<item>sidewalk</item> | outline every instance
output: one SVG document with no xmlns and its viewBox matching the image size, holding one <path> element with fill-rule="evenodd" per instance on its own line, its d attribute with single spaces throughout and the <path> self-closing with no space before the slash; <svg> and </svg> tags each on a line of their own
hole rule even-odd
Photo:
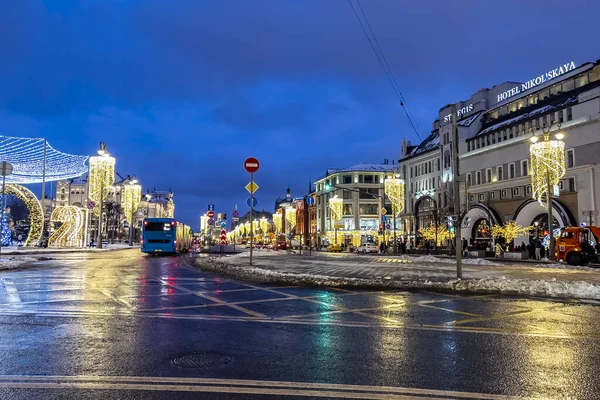
<svg viewBox="0 0 600 400">
<path fill-rule="evenodd" d="M 126 244 L 109 244 L 108 246 L 102 249 L 92 248 L 58 248 L 50 247 L 46 248 L 32 247 L 15 247 L 17 246 L 2 247 L 1 251 L 1 255 L 38 255 L 58 253 L 84 253 L 99 252 L 123 250 L 135 248 L 139 248 L 139 245 L 130 246 Z"/>
<path fill-rule="evenodd" d="M 253 267 L 249 266 L 249 254 L 244 253 L 233 256 L 196 258 L 195 262 L 200 268 L 239 279 L 262 283 L 381 289 L 420 289 L 472 293 L 502 293 L 516 295 L 600 299 L 600 269 L 581 267 L 571 267 L 560 264 L 505 263 L 479 259 L 466 259 L 463 268 L 463 280 L 456 279 L 456 264 L 452 259 L 429 256 L 361 256 L 350 254 L 337 254 L 325 253 L 309 255 L 288 254 L 275 252 L 255 252 Z"/>
</svg>

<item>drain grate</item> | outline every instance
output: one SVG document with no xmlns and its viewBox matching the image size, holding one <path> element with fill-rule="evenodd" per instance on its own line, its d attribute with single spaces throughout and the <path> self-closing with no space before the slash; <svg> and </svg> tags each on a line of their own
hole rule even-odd
<svg viewBox="0 0 600 400">
<path fill-rule="evenodd" d="M 182 368 L 211 368 L 228 365 L 233 361 L 233 358 L 229 356 L 217 353 L 209 352 L 196 352 L 177 357 L 172 360 L 173 364 Z"/>
</svg>

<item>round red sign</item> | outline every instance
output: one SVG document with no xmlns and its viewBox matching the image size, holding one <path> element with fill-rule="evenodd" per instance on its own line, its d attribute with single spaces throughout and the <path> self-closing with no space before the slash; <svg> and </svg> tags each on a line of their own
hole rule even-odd
<svg viewBox="0 0 600 400">
<path fill-rule="evenodd" d="M 257 172 L 259 168 L 260 164 L 258 160 L 255 158 L 251 157 L 247 159 L 246 159 L 244 163 L 244 167 L 247 172 L 252 173 Z"/>
<path fill-rule="evenodd" d="M 214 212 L 212 211 L 208 211 L 207 216 L 211 219 L 215 218 L 214 217 Z"/>
</svg>

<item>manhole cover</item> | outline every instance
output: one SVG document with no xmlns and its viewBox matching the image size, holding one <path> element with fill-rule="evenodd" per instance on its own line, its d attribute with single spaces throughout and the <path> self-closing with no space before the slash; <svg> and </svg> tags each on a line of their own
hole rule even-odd
<svg viewBox="0 0 600 400">
<path fill-rule="evenodd" d="M 183 368 L 212 368 L 222 366 L 229 364 L 233 361 L 233 358 L 229 356 L 216 353 L 204 352 L 195 352 L 172 359 L 173 364 Z"/>
</svg>

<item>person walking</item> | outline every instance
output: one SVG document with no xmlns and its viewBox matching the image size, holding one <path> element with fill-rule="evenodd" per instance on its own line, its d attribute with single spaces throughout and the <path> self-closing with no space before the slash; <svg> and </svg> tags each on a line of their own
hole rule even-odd
<svg viewBox="0 0 600 400">
<path fill-rule="evenodd" d="M 502 253 L 502 248 L 500 244 L 498 243 L 496 243 L 495 248 L 495 256 L 496 258 L 500 258 Z"/>
<path fill-rule="evenodd" d="M 537 240 L 535 246 L 535 259 L 537 260 L 541 260 L 541 246 L 542 248 L 541 241 L 539 240 Z"/>
<path fill-rule="evenodd" d="M 406 253 L 409 254 L 410 254 L 411 250 L 411 241 L 409 241 L 411 240 L 407 241 L 406 246 Z"/>
</svg>

